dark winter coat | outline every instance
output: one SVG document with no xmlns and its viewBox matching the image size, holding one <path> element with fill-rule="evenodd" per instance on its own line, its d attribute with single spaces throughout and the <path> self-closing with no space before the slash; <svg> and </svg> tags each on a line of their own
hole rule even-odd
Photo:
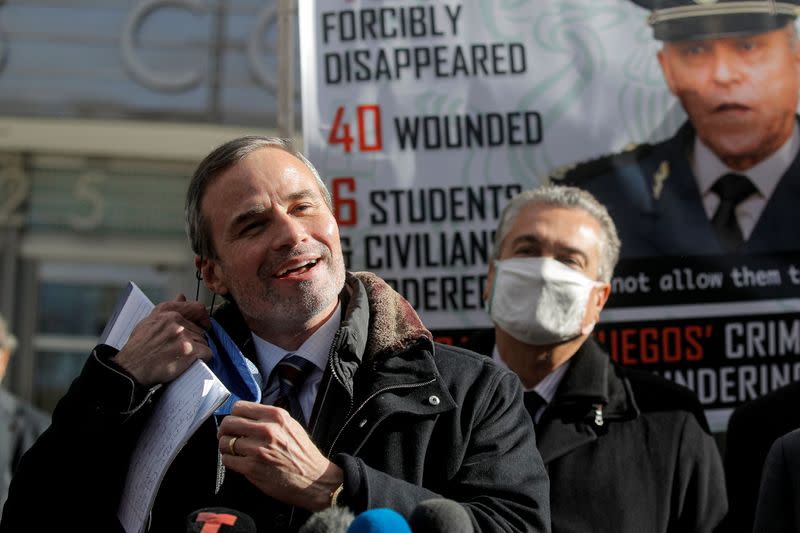
<svg viewBox="0 0 800 533">
<path fill-rule="evenodd" d="M 800 532 L 800 478 L 800 429 L 796 429 L 778 438 L 771 447 L 765 460 L 752 533 L 795 533 Z"/>
<path fill-rule="evenodd" d="M 739 406 L 733 412 L 729 420 L 726 437 L 725 469 L 729 500 L 731 505 L 722 533 L 750 533 L 753 529 L 754 520 L 762 474 L 768 452 L 776 439 L 789 432 L 800 427 L 800 382 L 793 382 Z"/>
<path fill-rule="evenodd" d="M 34 407 L 29 403 L 18 398 L 4 388 L 0 386 L 0 467 L 2 471 L 0 483 L 0 509 L 1 511 L 6 500 L 11 479 L 15 473 L 22 456 L 46 429 L 50 422 L 50 415 Z"/>
<path fill-rule="evenodd" d="M 345 477 L 342 499 L 356 514 L 370 508 L 390 507 L 408 516 L 420 501 L 443 496 L 463 503 L 478 531 L 549 531 L 548 482 L 541 458 L 536 450 L 532 424 L 522 404 L 520 384 L 516 376 L 476 353 L 435 344 L 409 304 L 374 274 L 349 275 L 342 296 L 343 321 L 335 337 L 311 418 L 311 434 L 318 447 L 343 469 Z M 145 392 L 108 360 L 110 348 L 98 347 L 55 411 L 51 428 L 25 457 L 11 488 L 8 511 L 0 525 L 0 531 L 58 530 L 70 516 L 80 515 L 76 531 L 119 531 L 116 511 L 130 451 L 142 423 L 152 408 L 152 402 L 135 407 Z M 253 516 L 262 531 L 296 531 L 309 513 L 279 503 L 263 495 L 238 474 L 227 470 L 220 490 L 216 492 L 219 455 L 213 416 L 196 432 L 174 462 L 160 487 L 152 515 L 151 531 L 170 533 L 185 530 L 184 520 L 191 511 L 208 506 L 226 506 Z M 253 355 L 251 337 L 234 306 L 229 306 L 214 315 L 246 354 Z M 32 501 L 47 502 L 36 506 L 48 512 L 29 514 Z"/>
<path fill-rule="evenodd" d="M 616 365 L 591 337 L 574 355 L 552 401 L 541 416 L 536 429 L 538 446 L 550 477 L 552 529 L 554 533 L 612 533 L 712 532 L 727 510 L 722 462 L 696 395 L 688 389 L 655 375 Z M 473 348 L 489 354 L 494 343 L 492 334 L 491 344 L 487 338 Z"/>
</svg>

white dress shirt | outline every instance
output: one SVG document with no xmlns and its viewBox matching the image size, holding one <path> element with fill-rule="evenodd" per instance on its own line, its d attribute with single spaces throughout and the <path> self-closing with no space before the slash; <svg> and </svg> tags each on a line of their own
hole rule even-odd
<svg viewBox="0 0 800 533">
<path fill-rule="evenodd" d="M 559 385 L 562 380 L 565 373 L 572 361 L 568 360 L 546 376 L 532 388 L 527 388 L 523 386 L 524 392 L 534 391 L 542 397 L 545 402 L 537 411 L 533 416 L 534 421 L 538 422 L 545 409 L 552 401 Z M 496 344 L 493 349 L 493 359 L 499 363 L 502 367 L 509 368 L 503 360 L 500 355 Z"/>
<path fill-rule="evenodd" d="M 255 345 L 255 349 L 260 369 L 264 379 L 268 380 L 275 366 L 289 353 L 296 354 L 313 363 L 315 367 L 303 383 L 298 394 L 298 399 L 306 420 L 309 420 L 327 361 L 332 342 L 341 322 L 340 303 L 330 318 L 296 350 L 288 351 L 263 339 L 251 332 Z M 264 396 L 269 397 L 271 390 L 264 391 Z"/>
<path fill-rule="evenodd" d="M 800 133 L 796 122 L 792 135 L 775 153 L 746 171 L 735 171 L 729 168 L 704 144 L 696 136 L 690 161 L 702 197 L 705 210 L 709 220 L 711 220 L 721 200 L 711 189 L 716 180 L 727 173 L 734 173 L 747 176 L 758 190 L 758 194 L 754 194 L 736 206 L 735 213 L 745 241 L 749 238 L 762 212 L 782 177 L 791 165 L 800 150 Z"/>
</svg>

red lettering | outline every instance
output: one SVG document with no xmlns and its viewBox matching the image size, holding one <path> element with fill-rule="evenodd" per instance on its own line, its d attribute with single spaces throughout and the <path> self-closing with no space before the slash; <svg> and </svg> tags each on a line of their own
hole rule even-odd
<svg viewBox="0 0 800 533">
<path fill-rule="evenodd" d="M 641 351 L 641 361 L 646 364 L 650 364 L 657 363 L 659 359 L 658 340 L 658 330 L 655 328 L 643 328 L 640 332 L 640 341 L 642 346 Z"/>
<path fill-rule="evenodd" d="M 622 338 L 621 347 L 623 364 L 630 365 L 638 364 L 639 360 L 630 354 L 638 349 L 637 345 L 635 341 L 636 330 L 634 329 L 627 328 L 622 330 Z"/>
<path fill-rule="evenodd" d="M 375 151 L 380 151 L 382 147 L 381 116 L 380 107 L 377 105 L 362 105 L 357 107 L 357 115 L 359 135 L 359 149 L 364 152 Z M 372 114 L 373 122 L 374 139 L 371 144 L 366 141 L 365 115 L 369 112 Z"/>
<path fill-rule="evenodd" d="M 218 533 L 222 525 L 234 525 L 238 518 L 237 516 L 228 514 L 205 512 L 199 512 L 195 521 L 204 524 L 201 530 L 201 533 Z"/>
<path fill-rule="evenodd" d="M 335 219 L 342 226 L 352 226 L 357 225 L 358 218 L 357 213 L 357 204 L 356 199 L 351 197 L 347 198 L 342 196 L 342 192 L 355 192 L 356 188 L 356 182 L 354 177 L 336 177 L 332 179 L 332 199 Z"/>
<path fill-rule="evenodd" d="M 713 328 L 708 325 L 692 324 L 694 325 L 658 327 L 622 327 L 596 330 L 594 335 L 597 341 L 605 347 L 613 361 L 626 365 L 673 363 L 704 360 L 703 341 L 712 335 Z"/>
<path fill-rule="evenodd" d="M 350 124 L 346 123 L 342 125 L 342 120 L 345 110 L 343 106 L 339 106 L 336 112 L 331 130 L 328 139 L 329 145 L 342 144 L 344 152 L 349 153 L 351 151 L 354 140 L 350 132 Z"/>
<path fill-rule="evenodd" d="M 686 327 L 686 341 L 688 345 L 685 356 L 687 361 L 698 361 L 703 359 L 703 350 L 702 345 L 698 342 L 698 338 L 702 338 L 703 328 L 698 325 L 694 325 Z"/>
</svg>

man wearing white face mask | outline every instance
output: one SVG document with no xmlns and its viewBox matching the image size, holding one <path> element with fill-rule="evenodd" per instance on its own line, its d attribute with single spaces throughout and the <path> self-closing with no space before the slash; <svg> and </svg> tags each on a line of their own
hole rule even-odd
<svg viewBox="0 0 800 533">
<path fill-rule="evenodd" d="M 611 292 L 609 283 L 619 255 L 620 241 L 608 211 L 590 194 L 577 188 L 549 185 L 515 195 L 501 215 L 484 295 L 487 309 L 495 325 L 495 340 L 469 346 L 490 355 L 517 373 L 526 391 L 526 405 L 536 424 L 537 443 L 551 480 L 551 511 L 553 532 L 712 532 L 727 511 L 722 461 L 696 396 L 689 390 L 655 375 L 615 365 L 590 335 Z"/>
</svg>

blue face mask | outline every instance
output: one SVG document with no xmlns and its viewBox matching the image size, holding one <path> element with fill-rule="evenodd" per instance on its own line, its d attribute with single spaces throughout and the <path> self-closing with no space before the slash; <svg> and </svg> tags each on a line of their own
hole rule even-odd
<svg viewBox="0 0 800 533">
<path fill-rule="evenodd" d="M 537 346 L 555 344 L 592 332 L 594 323 L 581 327 L 592 288 L 601 284 L 590 279 L 581 273 L 551 258 L 543 257 L 529 257 L 495 261 L 494 279 L 487 305 L 487 311 L 496 325 L 521 342 Z"/>
<path fill-rule="evenodd" d="M 216 320 L 211 318 L 212 331 L 205 336 L 214 355 L 208 364 L 211 369 L 229 390 L 231 394 L 227 401 L 216 410 L 215 415 L 224 415 L 229 414 L 235 402 L 241 400 L 252 401 L 257 403 L 261 401 L 261 378 L 257 367 L 245 357 L 234 342 Z"/>
</svg>

